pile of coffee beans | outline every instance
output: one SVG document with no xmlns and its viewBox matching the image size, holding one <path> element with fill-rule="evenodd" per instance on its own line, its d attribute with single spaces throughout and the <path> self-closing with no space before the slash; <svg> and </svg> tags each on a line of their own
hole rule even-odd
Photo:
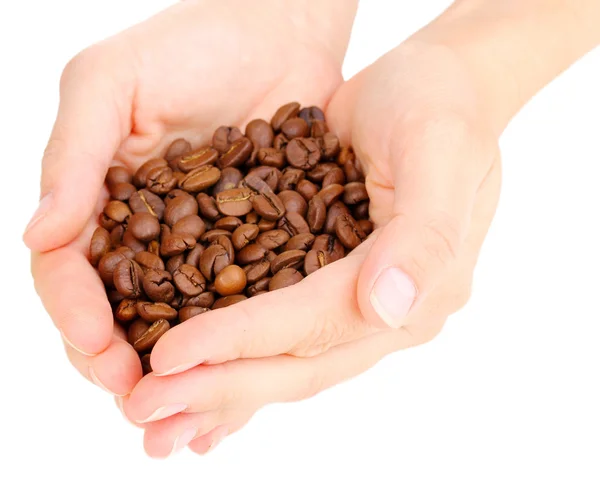
<svg viewBox="0 0 600 484">
<path fill-rule="evenodd" d="M 215 131 L 211 145 L 194 149 L 184 138 L 173 141 L 162 158 L 149 160 L 132 175 L 125 168 L 116 166 L 109 169 L 106 180 L 111 199 L 105 207 L 91 241 L 90 258 L 105 286 L 117 320 L 128 332 L 128 340 L 140 355 L 145 373 L 151 371 L 149 354 L 158 339 L 172 327 L 192 317 L 294 284 L 324 266 L 342 258 L 361 243 L 374 228 L 369 220 L 369 201 L 362 171 L 351 147 L 341 147 L 338 138 L 328 131 L 323 112 L 317 107 L 300 108 L 299 103 L 290 103 L 278 109 L 270 123 L 261 119 L 251 120 L 243 134 L 238 128 L 222 126 Z"/>
</svg>

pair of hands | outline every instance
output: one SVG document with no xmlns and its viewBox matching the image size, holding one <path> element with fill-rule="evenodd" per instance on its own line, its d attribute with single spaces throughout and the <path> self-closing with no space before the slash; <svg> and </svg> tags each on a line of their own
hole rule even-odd
<svg viewBox="0 0 600 484">
<path fill-rule="evenodd" d="M 303 399 L 364 371 L 389 353 L 426 342 L 438 333 L 448 316 L 466 304 L 478 253 L 496 208 L 500 183 L 500 163 L 495 132 L 479 111 L 479 92 L 470 73 L 451 49 L 416 35 L 345 83 L 340 72 L 354 11 L 339 21 L 341 33 L 320 24 L 308 13 L 291 12 L 287 2 L 226 0 L 219 2 L 188 1 L 178 4 L 147 21 L 82 52 L 69 63 L 62 78 L 60 111 L 43 161 L 42 202 L 24 237 L 32 252 L 32 270 L 37 291 L 64 339 L 69 359 L 83 376 L 113 394 L 128 419 L 145 429 L 145 447 L 150 456 L 163 457 L 188 445 L 194 452 L 205 453 L 227 435 L 241 428 L 259 408 L 269 403 Z M 109 166 L 120 163 L 133 171 L 147 159 L 162 155 L 171 140 L 185 136 L 195 147 L 209 141 L 214 129 L 222 124 L 243 126 L 256 117 L 268 119 L 279 105 L 295 100 L 304 105 L 326 106 L 327 121 L 344 145 L 352 144 L 364 167 L 375 231 L 368 240 L 346 258 L 326 267 L 294 286 L 196 317 L 170 330 L 152 350 L 153 373 L 143 377 L 139 361 L 120 327 L 114 324 L 102 283 L 87 259 L 88 244 L 107 194 L 102 182 Z"/>
</svg>

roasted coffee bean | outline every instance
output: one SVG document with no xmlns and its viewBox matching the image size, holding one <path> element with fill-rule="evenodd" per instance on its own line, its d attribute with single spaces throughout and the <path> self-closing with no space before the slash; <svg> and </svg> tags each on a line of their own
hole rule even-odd
<svg viewBox="0 0 600 484">
<path fill-rule="evenodd" d="M 310 233 L 302 233 L 304 234 L 299 234 L 291 238 L 286 244 L 284 248 L 285 251 L 296 250 L 301 250 L 307 252 L 312 246 L 315 239 L 314 235 Z"/>
<path fill-rule="evenodd" d="M 257 243 L 253 243 L 244 247 L 237 253 L 236 258 L 237 262 L 243 265 L 250 264 L 258 261 L 265 257 L 267 253 L 268 249 Z"/>
<path fill-rule="evenodd" d="M 214 225 L 215 229 L 224 230 L 232 232 L 242 225 L 242 220 L 237 217 L 227 216 L 229 217 L 224 217 L 218 220 Z"/>
<path fill-rule="evenodd" d="M 321 190 L 318 194 L 328 208 L 337 201 L 344 195 L 344 187 L 340 185 L 335 184 L 331 184 Z"/>
<path fill-rule="evenodd" d="M 257 225 L 261 233 L 268 231 L 273 230 L 277 227 L 277 221 L 272 221 L 261 218 L 258 222 Z"/>
<path fill-rule="evenodd" d="M 328 128 L 325 122 L 320 120 L 315 120 L 312 124 L 310 132 L 310 136 L 317 139 L 321 138 L 328 132 Z"/>
<path fill-rule="evenodd" d="M 147 251 L 157 256 L 160 256 L 160 245 L 158 241 L 154 240 L 148 244 Z"/>
<path fill-rule="evenodd" d="M 116 266 L 121 262 L 129 258 L 121 251 L 116 250 L 116 251 L 106 253 L 105 255 L 100 258 L 98 265 L 98 272 L 103 283 L 107 286 L 113 287 L 113 277 Z"/>
<path fill-rule="evenodd" d="M 203 243 L 207 243 L 212 244 L 218 237 L 223 236 L 230 237 L 233 235 L 228 230 L 220 229 L 214 229 L 205 233 L 199 240 Z"/>
<path fill-rule="evenodd" d="M 132 215 L 130 218 L 128 225 L 128 229 L 136 239 L 144 242 L 148 242 L 157 238 L 160 234 L 160 224 L 157 218 L 149 213 L 144 212 L 140 212 Z"/>
<path fill-rule="evenodd" d="M 307 171 L 313 169 L 318 163 L 321 157 L 321 152 L 318 144 L 313 138 L 297 138 L 292 140 L 287 144 L 285 152 L 289 164 L 293 167 Z"/>
<path fill-rule="evenodd" d="M 272 191 L 277 191 L 278 183 L 282 175 L 281 171 L 275 167 L 263 166 L 259 166 L 254 168 L 249 172 L 248 176 L 252 175 L 256 176 L 265 181 Z"/>
<path fill-rule="evenodd" d="M 113 278 L 114 287 L 127 298 L 139 298 L 142 294 L 142 280 L 144 276 L 143 272 L 140 266 L 133 260 L 126 259 L 119 262 L 114 269 Z"/>
<path fill-rule="evenodd" d="M 324 225 L 326 218 L 327 212 L 327 208 L 325 203 L 320 195 L 315 195 L 310 201 L 308 205 L 307 220 L 310 230 L 313 234 L 320 233 Z"/>
<path fill-rule="evenodd" d="M 146 250 L 146 244 L 136 238 L 130 230 L 126 229 L 123 234 L 122 240 L 122 244 L 127 247 L 128 247 L 134 251 L 134 253 L 138 253 Z"/>
<path fill-rule="evenodd" d="M 160 250 L 161 256 L 166 257 L 171 257 L 177 255 L 182 254 L 187 250 L 194 248 L 196 244 L 196 240 L 192 235 L 184 233 L 185 234 L 173 234 L 169 233 L 162 236 Z"/>
<path fill-rule="evenodd" d="M 326 163 L 321 163 L 313 169 L 306 173 L 306 177 L 311 181 L 315 183 L 319 184 L 323 181 L 325 176 L 333 169 L 338 168 L 336 164 L 328 162 Z"/>
<path fill-rule="evenodd" d="M 253 175 L 248 175 L 244 180 L 244 184 L 253 191 L 253 196 L 251 198 L 252 208 L 264 219 L 272 221 L 277 220 L 285 214 L 285 207 L 280 199 L 265 181 L 258 177 Z"/>
<path fill-rule="evenodd" d="M 170 167 L 166 166 L 164 167 L 157 167 L 149 171 L 146 177 L 148 190 L 157 195 L 164 195 L 174 188 L 177 184 L 177 179 L 173 176 L 173 171 Z"/>
<path fill-rule="evenodd" d="M 351 147 L 343 147 L 341 149 L 337 159 L 337 163 L 342 167 L 348 162 L 354 163 L 355 159 L 356 159 L 354 151 Z"/>
<path fill-rule="evenodd" d="M 215 295 L 213 292 L 205 291 L 199 295 L 187 299 L 186 304 L 188 306 L 196 306 L 210 308 L 215 300 Z"/>
<path fill-rule="evenodd" d="M 330 263 L 328 254 L 321 250 L 310 250 L 306 255 L 304 262 L 304 271 L 307 276 L 319 269 Z"/>
<path fill-rule="evenodd" d="M 278 196 L 282 202 L 285 208 L 286 213 L 290 212 L 294 212 L 298 213 L 303 216 L 305 216 L 307 212 L 308 206 L 306 201 L 302 195 L 298 192 L 289 190 L 286 190 L 279 193 L 278 192 Z"/>
<path fill-rule="evenodd" d="M 168 303 L 171 307 L 179 311 L 179 309 L 188 305 L 189 298 L 185 296 L 184 296 L 176 290 L 174 298 Z M 175 323 L 172 324 L 176 324 L 176 321 Z"/>
<path fill-rule="evenodd" d="M 244 290 L 247 280 L 245 271 L 240 267 L 236 265 L 229 265 L 218 274 L 215 279 L 215 288 L 218 293 L 223 296 L 228 296 L 240 293 Z"/>
<path fill-rule="evenodd" d="M 153 372 L 153 370 L 151 366 L 151 356 L 150 354 L 146 354 L 142 356 L 141 356 L 140 360 L 142 365 L 143 375 L 146 375 Z"/>
<path fill-rule="evenodd" d="M 143 251 L 135 254 L 135 260 L 145 272 L 151 269 L 161 271 L 165 269 L 165 266 L 163 261 L 159 256 L 148 251 Z"/>
<path fill-rule="evenodd" d="M 327 216 L 325 224 L 322 231 L 326 234 L 335 234 L 335 226 L 337 219 L 341 216 L 345 214 L 349 214 L 350 212 L 347 206 L 340 201 L 335 201 L 328 209 Z"/>
<path fill-rule="evenodd" d="M 225 248 L 228 254 L 229 258 L 233 261 L 235 257 L 235 250 L 231 241 L 232 233 L 228 233 L 225 235 L 219 235 L 210 245 L 220 245 Z"/>
<path fill-rule="evenodd" d="M 305 176 L 305 172 L 299 169 L 295 168 L 288 167 L 282 172 L 282 176 L 279 181 L 278 188 L 279 191 L 291 190 L 295 190 L 299 183 L 303 180 Z"/>
<path fill-rule="evenodd" d="M 297 117 L 295 118 L 291 118 L 284 122 L 281 127 L 281 131 L 286 137 L 290 139 L 295 138 L 303 138 L 308 136 L 310 132 L 310 129 L 307 122 L 301 118 Z"/>
<path fill-rule="evenodd" d="M 186 264 L 182 264 L 173 274 L 173 279 L 176 286 L 183 295 L 190 297 L 196 296 L 203 292 L 206 288 L 206 281 L 204 277 L 196 267 Z"/>
<path fill-rule="evenodd" d="M 284 252 L 275 257 L 271 263 L 271 270 L 272 274 L 277 274 L 280 270 L 291 267 L 298 269 L 302 264 L 306 255 L 306 252 L 299 250 L 293 250 Z"/>
<path fill-rule="evenodd" d="M 274 275 L 271 280 L 269 284 L 269 290 L 272 291 L 285 288 L 295 284 L 299 282 L 303 279 L 303 275 L 297 270 L 293 268 L 287 268 L 281 270 Z"/>
<path fill-rule="evenodd" d="M 142 319 L 138 319 L 131 323 L 128 329 L 128 333 L 127 338 L 129 343 L 133 346 L 134 342 L 138 340 L 148 329 L 150 326 L 150 324 Z"/>
<path fill-rule="evenodd" d="M 94 232 L 90 244 L 90 261 L 92 265 L 96 267 L 101 258 L 110 251 L 111 245 L 111 240 L 109 232 L 105 229 L 99 226 Z"/>
<path fill-rule="evenodd" d="M 194 197 L 188 194 L 184 194 L 176 197 L 168 202 L 164 211 L 164 220 L 166 224 L 172 227 L 179 221 L 185 217 L 198 214 L 198 203 Z"/>
<path fill-rule="evenodd" d="M 299 182 L 297 186 L 297 191 L 306 201 L 310 201 L 319 191 L 319 187 L 311 181 L 304 179 Z"/>
<path fill-rule="evenodd" d="M 196 267 L 198 267 L 201 256 L 205 250 L 205 248 L 203 245 L 197 244 L 194 248 L 190 250 L 186 256 L 185 261 L 186 264 Z"/>
<path fill-rule="evenodd" d="M 212 221 L 214 221 L 221 217 L 221 214 L 218 209 L 214 198 L 205 193 L 199 193 L 196 198 L 198 205 L 198 209 L 201 216 L 205 219 Z"/>
<path fill-rule="evenodd" d="M 155 302 L 157 303 L 147 302 L 138 302 L 136 305 L 136 309 L 141 318 L 148 322 L 153 322 L 161 319 L 172 320 L 177 317 L 177 311 L 169 305 L 165 303 Z"/>
<path fill-rule="evenodd" d="M 148 161 L 138 168 L 133 177 L 133 183 L 136 187 L 141 188 L 146 187 L 147 183 L 147 176 L 150 171 L 157 167 L 167 167 L 168 165 L 167 161 L 161 158 L 153 159 Z"/>
<path fill-rule="evenodd" d="M 319 107 L 315 106 L 309 106 L 311 107 L 306 107 L 300 110 L 297 116 L 301 118 L 310 126 L 316 121 L 325 122 L 325 116 L 323 112 Z"/>
<path fill-rule="evenodd" d="M 226 216 L 233 216 L 240 217 L 249 213 L 252 209 L 252 202 L 253 192 L 248 188 L 237 188 L 220 192 L 216 197 L 216 205 L 220 213 Z"/>
<path fill-rule="evenodd" d="M 114 185 L 110 187 L 109 191 L 112 199 L 121 201 L 125 202 L 129 200 L 129 199 L 137 190 L 135 186 L 130 183 L 120 183 Z"/>
<path fill-rule="evenodd" d="M 358 220 L 365 220 L 369 218 L 369 200 L 362 202 L 353 207 L 352 212 L 354 217 Z"/>
<path fill-rule="evenodd" d="M 343 200 L 345 204 L 350 205 L 354 205 L 369 199 L 365 184 L 361 182 L 352 182 L 345 185 L 344 189 L 344 193 Z"/>
<path fill-rule="evenodd" d="M 106 216 L 103 212 L 99 216 L 99 225 L 103 228 L 109 231 L 111 231 L 119 225 L 118 222 L 115 221 Z"/>
<path fill-rule="evenodd" d="M 364 178 L 360 170 L 356 161 L 348 161 L 343 165 L 343 169 L 348 183 L 360 181 Z"/>
<path fill-rule="evenodd" d="M 344 247 L 337 238 L 333 235 L 322 234 L 317 237 L 316 238 L 312 246 L 312 250 L 322 251 L 326 253 L 330 264 L 344 257 L 345 253 Z"/>
<path fill-rule="evenodd" d="M 273 144 L 273 148 L 278 151 L 283 152 L 284 152 L 286 147 L 289 142 L 289 140 L 284 134 L 280 133 L 275 138 Z"/>
<path fill-rule="evenodd" d="M 277 229 L 261 233 L 257 238 L 256 242 L 261 245 L 268 250 L 273 250 L 280 247 L 286 243 L 290 239 L 290 235 L 285 230 Z"/>
<path fill-rule="evenodd" d="M 274 134 L 273 129 L 269 123 L 261 119 L 256 119 L 249 122 L 245 131 L 245 136 L 251 141 L 256 151 L 262 148 L 267 148 L 272 145 L 274 138 Z"/>
<path fill-rule="evenodd" d="M 176 235 L 179 234 L 188 234 L 197 239 L 198 239 L 204 234 L 206 229 L 206 225 L 202 219 L 202 218 L 197 215 L 192 214 L 184 217 L 178 220 L 172 227 L 171 233 Z"/>
<path fill-rule="evenodd" d="M 253 144 L 248 138 L 243 137 L 232 143 L 231 147 L 224 153 L 223 153 L 216 163 L 222 169 L 229 167 L 240 167 L 249 159 L 253 151 Z"/>
<path fill-rule="evenodd" d="M 264 277 L 254 284 L 250 286 L 246 289 L 246 293 L 248 297 L 253 297 L 258 293 L 267 292 L 271 278 L 269 277 Z"/>
<path fill-rule="evenodd" d="M 114 289 L 109 289 L 107 286 L 106 291 L 107 289 L 107 295 L 110 305 L 114 305 L 118 304 L 125 299 L 125 297 L 117 291 Z"/>
<path fill-rule="evenodd" d="M 278 150 L 274 148 L 261 148 L 258 152 L 257 157 L 260 164 L 264 166 L 269 166 L 274 167 L 280 169 L 285 165 L 285 157 L 283 152 Z"/>
<path fill-rule="evenodd" d="M 259 227 L 255 224 L 244 224 L 235 229 L 232 235 L 232 241 L 234 248 L 238 251 L 256 239 L 259 233 Z"/>
<path fill-rule="evenodd" d="M 179 267 L 185 263 L 185 254 L 180 254 L 169 258 L 166 262 L 165 266 L 166 270 L 173 274 Z"/>
<path fill-rule="evenodd" d="M 243 135 L 237 127 L 233 127 L 221 126 L 214 133 L 212 141 L 212 145 L 215 149 L 221 153 L 227 152 L 231 148 L 231 144 L 243 137 Z"/>
<path fill-rule="evenodd" d="M 161 198 L 146 189 L 142 189 L 132 195 L 129 200 L 129 206 L 133 213 L 146 212 L 157 217 L 160 221 L 163 217 L 165 209 L 165 204 Z"/>
<path fill-rule="evenodd" d="M 140 353 L 150 351 L 161 337 L 170 329 L 170 325 L 168 321 L 164 319 L 159 319 L 152 324 L 137 340 L 133 342 L 133 346 L 136 351 Z"/>
<path fill-rule="evenodd" d="M 271 120 L 271 125 L 276 132 L 280 130 L 283 124 L 289 119 L 297 116 L 299 112 L 300 108 L 300 104 L 296 102 L 292 102 L 287 104 L 280 107 L 276 112 Z"/>
<path fill-rule="evenodd" d="M 214 164 L 217 160 L 219 156 L 219 152 L 215 149 L 210 147 L 204 147 L 186 154 L 177 159 L 177 166 L 181 172 L 188 173 L 201 167 Z"/>
<path fill-rule="evenodd" d="M 105 181 L 106 184 L 109 188 L 116 185 L 124 183 L 132 183 L 132 176 L 130 172 L 126 168 L 119 166 L 113 166 L 108 169 Z"/>
<path fill-rule="evenodd" d="M 195 306 L 185 306 L 179 310 L 179 321 L 182 323 L 198 315 L 203 314 L 211 310 L 205 307 Z"/>
<path fill-rule="evenodd" d="M 236 295 L 227 296 L 219 298 L 213 305 L 212 308 L 214 310 L 227 307 L 232 305 L 243 301 L 248 298 L 244 295 L 238 294 Z"/>
<path fill-rule="evenodd" d="M 294 236 L 303 233 L 309 233 L 310 229 L 306 221 L 300 214 L 293 212 L 287 214 L 278 221 L 277 227 L 286 231 L 293 237 Z"/>
<path fill-rule="evenodd" d="M 373 232 L 374 228 L 373 224 L 371 221 L 362 219 L 364 220 L 358 220 L 357 223 L 360 228 L 365 234 L 367 236 L 371 234 Z"/>
<path fill-rule="evenodd" d="M 212 190 L 213 195 L 217 195 L 223 191 L 232 189 L 237 188 L 240 182 L 243 178 L 243 175 L 239 169 L 231 167 L 226 167 L 221 172 L 221 177 L 217 183 L 214 186 Z"/>
<path fill-rule="evenodd" d="M 170 164 L 177 159 L 182 156 L 186 155 L 192 151 L 192 146 L 186 139 L 180 138 L 173 141 L 169 146 L 165 154 L 164 159 Z M 170 167 L 174 168 L 172 169 L 178 168 L 178 164 Z"/>
<path fill-rule="evenodd" d="M 175 288 L 171 282 L 173 278 L 170 272 L 164 270 L 148 269 L 143 278 L 143 288 L 146 295 L 154 302 L 159 302 L 170 303 L 173 299 L 175 295 Z"/>
<path fill-rule="evenodd" d="M 103 212 L 106 217 L 111 220 L 117 223 L 122 223 L 126 221 L 132 214 L 132 213 L 129 207 L 126 203 L 116 200 L 111 200 L 105 207 Z"/>
<path fill-rule="evenodd" d="M 255 212 L 251 212 L 245 216 L 245 223 L 250 224 L 257 224 L 260 219 L 259 215 Z"/>
<path fill-rule="evenodd" d="M 110 232 L 110 239 L 111 245 L 113 248 L 117 248 L 123 245 L 122 243 L 125 230 L 125 227 L 122 225 L 117 225 L 117 226 L 113 228 Z"/>
<path fill-rule="evenodd" d="M 184 190 L 191 193 L 196 193 L 208 189 L 217 183 L 221 176 L 221 172 L 219 168 L 211 165 L 206 165 L 195 169 L 186 174 L 186 176 L 179 182 L 179 187 Z"/>
<path fill-rule="evenodd" d="M 215 244 L 208 247 L 204 252 L 200 258 L 199 267 L 201 272 L 207 280 L 212 281 L 216 275 L 218 275 L 224 268 L 233 263 L 226 248 L 219 244 Z"/>
<path fill-rule="evenodd" d="M 357 247 L 366 237 L 366 235 L 353 217 L 349 214 L 345 214 L 338 218 L 336 222 L 336 234 L 340 241 L 346 248 L 351 250 Z"/>
<path fill-rule="evenodd" d="M 331 159 L 336 158 L 340 151 L 340 143 L 338 138 L 332 133 L 325 133 L 321 138 L 321 152 L 324 159 Z"/>
<path fill-rule="evenodd" d="M 118 305 L 114 312 L 115 317 L 119 322 L 124 323 L 130 322 L 138 317 L 137 311 L 135 305 L 139 302 L 135 299 L 123 299 Z"/>
<path fill-rule="evenodd" d="M 335 167 L 326 173 L 322 181 L 322 187 L 324 188 L 328 186 L 333 184 L 344 185 L 345 183 L 345 175 L 343 170 L 339 167 Z"/>
</svg>

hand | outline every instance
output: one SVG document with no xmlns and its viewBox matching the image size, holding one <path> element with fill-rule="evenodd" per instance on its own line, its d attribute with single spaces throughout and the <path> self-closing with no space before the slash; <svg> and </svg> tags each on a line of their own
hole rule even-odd
<svg viewBox="0 0 600 484">
<path fill-rule="evenodd" d="M 268 403 L 303 399 L 368 369 L 388 353 L 426 342 L 438 333 L 447 318 L 468 300 L 475 262 L 496 208 L 500 185 L 500 161 L 496 134 L 478 110 L 477 92 L 469 75 L 451 50 L 414 39 L 398 48 L 342 86 L 332 99 L 326 114 L 331 127 L 347 146 L 351 142 L 364 165 L 371 202 L 371 217 L 377 229 L 367 241 L 346 258 L 321 269 L 294 286 L 193 318 L 169 331 L 154 347 L 151 364 L 156 372 L 145 377 L 124 401 L 124 410 L 130 420 L 145 423 L 146 448 L 150 455 L 163 456 L 191 441 L 190 448 L 201 453 L 222 436 L 241 428 L 254 412 Z"/>
<path fill-rule="evenodd" d="M 337 0 L 323 1 L 317 17 L 309 5 L 298 6 L 292 1 L 263 0 L 254 2 L 235 0 L 208 2 L 190 0 L 177 4 L 153 18 L 81 53 L 68 64 L 61 81 L 61 103 L 55 126 L 43 160 L 42 199 L 25 235 L 25 242 L 33 250 L 32 267 L 36 288 L 45 306 L 64 338 L 69 358 L 82 375 L 117 396 L 129 393 L 142 375 L 140 364 L 133 348 L 125 342 L 122 330 L 113 324 L 112 314 L 101 281 L 87 260 L 89 242 L 107 195 L 102 183 L 110 164 L 121 164 L 132 170 L 148 159 L 162 155 L 170 141 L 184 136 L 196 147 L 208 141 L 219 125 L 241 125 L 256 117 L 269 117 L 278 106 L 293 99 L 307 105 L 324 104 L 341 82 L 341 68 L 356 4 L 347 2 L 341 15 Z M 328 20 L 333 11 L 338 11 L 336 27 L 330 26 Z"/>
</svg>

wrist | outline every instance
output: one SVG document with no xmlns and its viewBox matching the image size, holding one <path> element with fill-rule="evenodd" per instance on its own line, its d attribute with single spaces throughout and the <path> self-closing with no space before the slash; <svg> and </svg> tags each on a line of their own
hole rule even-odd
<svg viewBox="0 0 600 484">
<path fill-rule="evenodd" d="M 600 18 L 600 3 L 596 0 L 506 0 L 502 2 L 491 0 L 457 0 L 444 14 L 413 37 L 420 40 L 449 48 L 468 71 L 478 92 L 481 108 L 496 132 L 500 133 L 511 119 L 533 95 L 583 55 L 600 43 L 600 31 L 596 26 Z"/>
</svg>

